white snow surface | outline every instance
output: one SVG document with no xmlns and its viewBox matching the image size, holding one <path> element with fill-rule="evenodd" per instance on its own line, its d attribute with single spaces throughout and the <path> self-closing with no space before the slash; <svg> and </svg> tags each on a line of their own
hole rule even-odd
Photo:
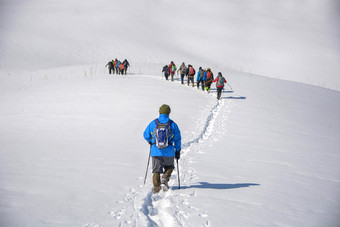
<svg viewBox="0 0 340 227">
<path fill-rule="evenodd" d="M 114 57 L 127 58 L 131 61 L 143 63 L 148 62 L 164 64 L 172 59 L 178 64 L 184 61 L 197 67 L 210 67 L 217 71 L 231 69 L 299 82 L 340 90 L 340 32 L 339 28 L 340 14 L 340 0 L 287 0 L 283 1 L 261 0 L 252 1 L 246 0 L 214 0 L 210 1 L 198 0 L 84 0 L 1 0 L 0 5 L 0 68 L 4 71 L 48 68 L 68 65 L 103 64 Z M 151 73 L 142 68 L 142 73 Z"/>
<path fill-rule="evenodd" d="M 251 1 L 154 0 L 132 1 L 110 1 L 104 0 L 82 1 L 2 0 L 0 6 L 0 226 L 203 226 L 340 226 L 340 127 L 339 54 L 338 1 L 289 0 L 280 2 L 267 0 Z M 170 179 L 170 191 L 152 194 L 151 165 L 144 185 L 149 149 L 142 135 L 147 125 L 158 116 L 158 108 L 165 103 L 172 107 L 171 118 L 178 124 L 182 134 L 182 156 Z M 163 80 L 160 70 L 172 60 L 179 66 L 182 61 L 198 66 L 211 67 L 214 73 L 222 71 L 232 89 L 227 85 L 221 100 L 217 102 L 214 84 L 211 94 L 180 84 L 178 75 L 173 82 Z M 126 76 L 109 75 L 104 65 L 114 57 L 121 59 L 127 58 L 132 66 Z"/>
</svg>

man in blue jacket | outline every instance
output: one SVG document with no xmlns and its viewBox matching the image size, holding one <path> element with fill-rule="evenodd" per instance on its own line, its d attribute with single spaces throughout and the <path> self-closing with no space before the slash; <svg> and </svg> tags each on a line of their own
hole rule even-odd
<svg viewBox="0 0 340 227">
<path fill-rule="evenodd" d="M 152 166 L 153 178 L 154 192 L 157 193 L 161 190 L 161 185 L 162 183 L 167 190 L 169 188 L 168 183 L 173 170 L 174 170 L 174 158 L 178 159 L 180 158 L 181 144 L 181 134 L 179 129 L 176 123 L 172 121 L 169 117 L 171 110 L 169 106 L 164 104 L 160 107 L 159 112 L 159 118 L 155 119 L 149 124 L 145 130 L 143 135 L 146 141 L 150 144 L 151 148 Z M 161 173 L 163 173 L 162 178 L 162 182 L 160 177 Z"/>
</svg>

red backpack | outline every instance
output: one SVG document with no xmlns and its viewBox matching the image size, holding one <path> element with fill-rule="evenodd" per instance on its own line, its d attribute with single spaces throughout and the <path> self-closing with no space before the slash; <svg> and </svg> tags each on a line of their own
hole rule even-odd
<svg viewBox="0 0 340 227">
<path fill-rule="evenodd" d="M 211 71 L 208 71 L 207 73 L 207 77 L 208 79 L 212 79 L 212 75 L 213 75 Z"/>
<path fill-rule="evenodd" d="M 195 73 L 194 68 L 192 67 L 190 67 L 190 72 L 189 73 L 190 75 L 194 75 Z"/>
</svg>

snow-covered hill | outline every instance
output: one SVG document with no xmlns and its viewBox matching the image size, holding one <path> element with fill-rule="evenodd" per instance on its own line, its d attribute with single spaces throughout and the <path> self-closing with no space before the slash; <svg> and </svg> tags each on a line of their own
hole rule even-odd
<svg viewBox="0 0 340 227">
<path fill-rule="evenodd" d="M 264 0 L 255 2 L 243 1 L 171 1 L 167 0 L 119 1 L 98 0 L 92 1 L 76 1 L 6 0 L 0 2 L 0 177 L 0 226 L 338 226 L 340 199 L 340 140 L 340 92 L 307 84 L 314 84 L 335 89 L 339 89 L 339 57 L 337 21 L 338 1 L 285 1 L 280 3 Z M 171 191 L 152 196 L 151 171 L 143 185 L 149 149 L 141 135 L 149 122 L 158 116 L 158 108 L 166 102 L 172 109 L 171 117 L 181 128 L 183 148 L 179 166 L 181 189 L 178 188 L 177 168 L 170 181 Z M 217 102 L 215 90 L 210 94 L 179 83 L 178 78 L 173 82 L 163 80 L 159 71 L 173 59 L 178 66 L 183 60 L 196 66 L 211 67 L 215 74 L 221 70 L 234 90 L 226 88 L 221 101 Z M 114 57 L 122 59 L 128 58 L 132 66 L 127 76 L 109 75 L 104 65 Z M 264 77 L 239 71 L 249 71 L 267 75 Z M 303 84 L 277 79 L 279 78 L 307 83 Z"/>
<path fill-rule="evenodd" d="M 226 75 L 235 90 L 226 89 L 221 101 L 217 103 L 214 91 L 209 95 L 195 88 L 163 80 L 159 77 L 139 75 L 111 76 L 94 66 L 74 66 L 70 67 L 40 71 L 18 79 L 11 76 L 3 77 L 1 82 L 0 135 L 1 153 L 0 170 L 1 202 L 0 219 L 3 226 L 119 226 L 225 226 L 337 226 L 339 211 L 339 125 L 339 92 L 325 89 L 230 71 Z M 166 195 L 152 196 L 150 174 L 145 187 L 143 183 L 148 154 L 148 144 L 142 139 L 142 133 L 149 122 L 158 116 L 158 107 L 167 102 L 173 109 L 171 117 L 181 128 L 183 140 L 183 153 L 179 163 L 181 190 L 177 184 L 177 171 L 172 175 L 171 189 Z"/>
<path fill-rule="evenodd" d="M 211 1 L 195 0 L 172 1 L 168 0 L 119 1 L 115 0 L 70 1 L 62 0 L 32 0 L 28 1 L 18 0 L 2 0 L 0 4 L 0 26 L 1 30 L 0 43 L 0 65 L 1 71 L 48 68 L 69 65 L 103 63 L 115 57 L 127 58 L 134 63 L 164 63 L 173 60 L 178 63 L 185 60 L 197 67 L 208 65 L 219 71 L 223 71 L 227 68 L 316 85 L 338 90 L 340 89 L 340 79 L 339 14 L 339 0 L 291 0 L 281 1 L 261 0 L 257 1 L 235 0 L 230 1 L 216 0 Z"/>
</svg>

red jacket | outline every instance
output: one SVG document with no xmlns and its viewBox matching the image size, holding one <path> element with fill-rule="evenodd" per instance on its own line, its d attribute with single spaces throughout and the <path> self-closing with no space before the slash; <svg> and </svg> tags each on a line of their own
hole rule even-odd
<svg viewBox="0 0 340 227">
<path fill-rule="evenodd" d="M 176 65 L 172 62 L 173 63 L 170 63 L 169 67 L 170 73 L 175 73 L 176 69 Z M 172 66 L 175 66 L 175 70 L 172 70 Z"/>
<path fill-rule="evenodd" d="M 221 86 L 217 84 L 219 83 L 216 83 L 216 87 L 221 88 L 225 87 L 223 86 L 225 85 Z M 219 76 L 212 82 L 218 82 L 220 76 Z M 227 82 L 223 76 L 224 83 L 228 83 Z"/>
</svg>

